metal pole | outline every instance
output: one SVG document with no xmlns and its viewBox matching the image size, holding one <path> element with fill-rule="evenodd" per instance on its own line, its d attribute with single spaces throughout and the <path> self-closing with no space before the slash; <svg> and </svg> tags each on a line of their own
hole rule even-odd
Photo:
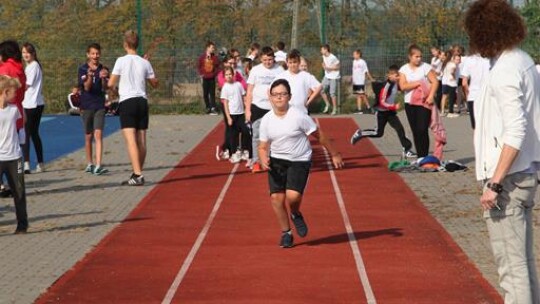
<svg viewBox="0 0 540 304">
<path fill-rule="evenodd" d="M 291 45 L 290 49 L 296 49 L 298 46 L 298 36 L 297 32 L 298 26 L 298 18 L 300 6 L 300 0 L 294 0 L 293 7 L 292 29 L 291 38 Z"/>
<path fill-rule="evenodd" d="M 143 55 L 142 40 L 142 0 L 137 0 L 136 2 L 136 6 L 137 26 L 137 35 L 139 39 L 138 49 L 137 50 L 138 54 L 142 56 Z"/>
</svg>

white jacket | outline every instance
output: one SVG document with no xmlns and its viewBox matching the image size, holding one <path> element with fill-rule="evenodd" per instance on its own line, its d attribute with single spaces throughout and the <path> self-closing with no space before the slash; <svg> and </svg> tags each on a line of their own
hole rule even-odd
<svg viewBox="0 0 540 304">
<path fill-rule="evenodd" d="M 492 61 L 491 69 L 483 84 L 479 98 L 474 102 L 474 112 L 476 119 L 476 127 L 474 137 L 476 164 L 476 174 L 478 180 L 488 179 L 492 177 L 496 168 L 503 145 L 507 145 L 520 151 L 507 174 L 511 174 L 534 168 L 533 164 L 540 161 L 540 75 L 536 70 L 534 63 L 528 54 L 520 49 L 516 48 L 511 50 L 504 51 L 496 61 Z"/>
</svg>

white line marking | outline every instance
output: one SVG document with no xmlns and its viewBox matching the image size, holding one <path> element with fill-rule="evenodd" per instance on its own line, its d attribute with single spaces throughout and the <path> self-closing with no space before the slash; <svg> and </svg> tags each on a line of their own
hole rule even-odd
<svg viewBox="0 0 540 304">
<path fill-rule="evenodd" d="M 230 172 L 229 176 L 216 201 L 214 207 L 207 220 L 205 225 L 199 234 L 195 242 L 178 273 L 175 279 L 169 289 L 165 297 L 162 302 L 162 304 L 170 304 L 174 297 L 179 287 L 195 257 L 203 242 L 221 205 L 234 176 L 239 166 L 238 162 Z"/>
<path fill-rule="evenodd" d="M 355 260 L 356 266 L 366 297 L 368 304 L 375 304 L 377 303 L 371 287 L 363 259 L 359 247 L 359 245 L 354 234 L 346 209 L 342 194 L 337 181 L 333 167 L 333 164 L 327 150 L 323 146 L 323 150 L 330 175 L 337 200 L 344 223 L 352 252 Z M 317 118 L 316 122 L 320 129 L 319 121 Z"/>
</svg>

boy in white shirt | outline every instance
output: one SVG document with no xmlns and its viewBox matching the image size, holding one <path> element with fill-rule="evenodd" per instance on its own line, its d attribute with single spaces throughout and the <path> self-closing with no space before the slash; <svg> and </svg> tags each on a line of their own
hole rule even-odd
<svg viewBox="0 0 540 304">
<path fill-rule="evenodd" d="M 276 77 L 276 79 L 284 79 L 288 81 L 291 88 L 292 94 L 290 102 L 290 105 L 296 107 L 305 113 L 308 113 L 308 106 L 320 93 L 322 89 L 322 86 L 312 74 L 300 70 L 301 55 L 298 50 L 294 49 L 287 55 L 287 63 L 288 69 L 284 72 Z"/>
<path fill-rule="evenodd" d="M 237 163 L 244 159 L 248 160 L 251 156 L 251 138 L 248 127 L 247 128 L 244 112 L 244 99 L 245 91 L 241 83 L 234 79 L 235 72 L 233 67 L 227 67 L 224 71 L 225 82 L 222 88 L 220 97 L 223 103 L 226 120 L 229 129 L 227 141 L 227 146 L 231 149 L 231 153 L 233 153 L 229 159 L 231 163 Z M 240 133 L 242 140 L 242 152 L 239 148 L 239 137 Z"/>
<path fill-rule="evenodd" d="M 325 108 L 323 113 L 327 113 L 329 109 L 329 102 L 327 92 L 330 96 L 332 104 L 332 115 L 337 114 L 337 90 L 339 82 L 340 76 L 340 62 L 338 58 L 330 52 L 330 47 L 327 43 L 321 47 L 321 53 L 323 60 L 322 66 L 325 74 L 322 82 L 323 86 L 323 89 L 321 93 L 323 99 L 325 103 Z"/>
<path fill-rule="evenodd" d="M 362 105 L 363 103 L 370 114 L 372 111 L 371 107 L 367 98 L 365 91 L 365 82 L 366 76 L 371 82 L 375 81 L 370 73 L 366 62 L 362 58 L 362 53 L 360 49 L 356 49 L 353 53 L 352 77 L 353 89 L 353 93 L 357 95 L 357 113 L 362 115 Z"/>
<path fill-rule="evenodd" d="M 268 89 L 276 77 L 285 70 L 274 61 L 274 53 L 271 47 L 266 46 L 262 48 L 261 60 L 261 64 L 257 65 L 250 71 L 247 83 L 248 87 L 246 97 L 246 120 L 252 123 L 252 147 L 253 151 L 252 164 L 252 173 L 264 172 L 264 170 L 258 162 L 258 153 L 257 149 L 259 138 L 259 129 L 262 117 L 271 110 L 271 105 L 268 96 Z"/>
<path fill-rule="evenodd" d="M 286 79 L 279 79 L 272 83 L 269 92 L 273 110 L 268 113 L 263 117 L 260 128 L 260 139 L 259 152 L 261 165 L 268 171 L 271 202 L 282 232 L 280 244 L 281 248 L 289 248 L 293 246 L 293 237 L 290 229 L 289 216 L 296 229 L 297 234 L 301 237 L 307 236 L 308 229 L 300 209 L 303 194 L 309 175 L 312 151 L 308 136 L 312 135 L 327 149 L 332 158 L 333 165 L 339 169 L 344 165 L 340 153 L 335 150 L 328 139 L 318 130 L 315 121 L 305 113 L 295 107 L 290 107 L 289 103 L 291 96 L 291 88 Z"/>
<path fill-rule="evenodd" d="M 108 86 L 113 87 L 119 82 L 119 103 L 120 121 L 123 135 L 126 143 L 129 156 L 131 161 L 133 172 L 129 179 L 121 184 L 132 186 L 140 186 L 144 185 L 144 179 L 142 172 L 147 151 L 146 144 L 146 130 L 148 129 L 149 117 L 148 104 L 146 90 L 146 82 L 147 80 L 154 89 L 158 86 L 158 81 L 155 76 L 153 69 L 149 61 L 137 55 L 137 49 L 139 41 L 137 34 L 132 30 L 125 32 L 123 46 L 128 55 L 118 58 L 114 66 L 111 78 L 109 79 Z"/>
<path fill-rule="evenodd" d="M 26 207 L 26 198 L 22 156 L 18 132 L 16 126 L 16 122 L 22 116 L 16 105 L 9 103 L 16 97 L 16 90 L 22 86 L 17 79 L 4 75 L 0 75 L 0 176 L 5 174 L 7 178 L 14 200 L 17 220 L 17 227 L 14 234 L 26 233 L 28 228 L 28 219 Z"/>
</svg>

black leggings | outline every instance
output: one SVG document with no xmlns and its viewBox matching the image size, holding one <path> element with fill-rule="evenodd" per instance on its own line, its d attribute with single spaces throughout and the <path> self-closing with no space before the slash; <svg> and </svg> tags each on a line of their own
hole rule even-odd
<svg viewBox="0 0 540 304">
<path fill-rule="evenodd" d="M 215 78 L 207 79 L 202 78 L 203 84 L 202 82 L 203 90 L 203 94 L 205 105 L 207 110 L 215 109 L 216 105 L 215 98 L 216 85 L 216 81 Z"/>
<path fill-rule="evenodd" d="M 469 112 L 470 120 L 472 129 L 474 130 L 475 128 L 475 124 L 474 107 L 474 101 L 468 101 L 467 103 L 467 107 Z"/>
<path fill-rule="evenodd" d="M 230 152 L 231 154 L 235 152 L 239 148 L 242 150 L 247 150 L 251 153 L 252 140 L 250 134 L 249 130 L 245 122 L 245 114 L 239 114 L 237 115 L 231 115 L 232 121 L 233 121 L 232 126 L 229 127 L 230 132 L 229 133 L 229 139 L 228 137 Z M 242 143 L 240 147 L 239 135 L 241 135 Z"/>
<path fill-rule="evenodd" d="M 29 161 L 30 157 L 30 139 L 32 140 L 35 150 L 37 158 L 38 163 L 43 163 L 43 153 L 42 142 L 39 133 L 39 128 L 42 114 L 44 109 L 44 105 L 40 105 L 33 109 L 24 109 L 26 117 L 25 129 L 26 133 L 26 142 L 23 146 L 24 161 Z"/>
<path fill-rule="evenodd" d="M 429 151 L 429 133 L 428 133 L 431 120 L 431 110 L 426 108 L 422 106 L 418 106 L 407 104 L 406 103 L 405 108 L 407 117 L 413 136 L 414 143 L 416 148 L 418 157 L 424 157 L 428 155 Z"/>
<path fill-rule="evenodd" d="M 17 228 L 24 229 L 28 227 L 27 206 L 25 188 L 24 176 L 22 160 L 20 157 L 19 159 L 7 161 L 0 161 L 0 176 L 5 174 L 14 199 L 17 222 Z"/>
<path fill-rule="evenodd" d="M 406 152 L 412 148 L 412 144 L 405 134 L 405 131 L 398 116 L 396 112 L 392 111 L 378 111 L 376 115 L 377 117 L 377 127 L 374 129 L 368 129 L 362 130 L 362 136 L 374 138 L 381 138 L 384 134 L 385 129 L 387 122 L 395 130 L 402 146 Z"/>
</svg>

